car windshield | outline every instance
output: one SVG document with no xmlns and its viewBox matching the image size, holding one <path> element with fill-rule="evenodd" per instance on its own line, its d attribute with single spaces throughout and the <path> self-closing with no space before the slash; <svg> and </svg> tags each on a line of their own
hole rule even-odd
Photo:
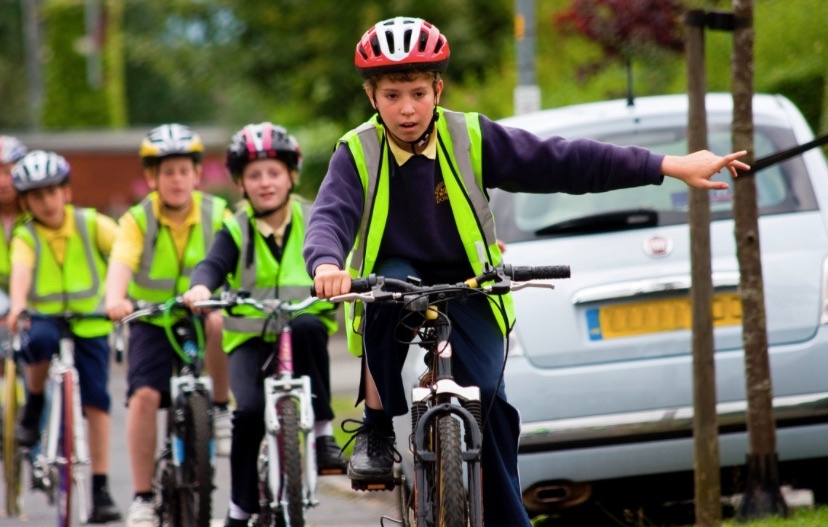
<svg viewBox="0 0 828 527">
<path fill-rule="evenodd" d="M 498 222 L 498 236 L 505 241 L 517 241 L 549 236 L 557 236 L 686 223 L 689 204 L 689 187 L 674 178 L 665 178 L 663 184 L 584 195 L 552 194 L 493 193 L 492 207 Z M 797 157 L 765 169 L 756 174 L 756 191 L 760 214 L 777 214 L 816 209 L 816 202 L 801 158 Z M 661 154 L 684 155 L 687 151 L 685 128 L 675 128 L 625 134 L 595 135 L 590 138 L 619 145 L 637 145 Z M 755 134 L 755 158 L 758 159 L 795 145 L 795 139 L 790 131 L 783 128 L 757 127 Z M 709 191 L 712 220 L 732 218 L 734 184 L 727 190 Z M 710 127 L 709 150 L 721 155 L 731 151 L 731 135 L 728 125 L 720 128 Z M 724 171 L 714 176 L 714 180 L 727 181 L 731 179 L 729 172 Z"/>
</svg>

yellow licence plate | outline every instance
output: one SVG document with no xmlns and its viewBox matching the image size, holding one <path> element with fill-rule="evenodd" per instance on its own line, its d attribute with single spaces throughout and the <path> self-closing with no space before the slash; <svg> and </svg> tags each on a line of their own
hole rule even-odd
<svg viewBox="0 0 828 527">
<path fill-rule="evenodd" d="M 636 302 L 591 308 L 586 311 L 587 322 L 590 340 L 598 340 L 679 330 L 689 330 L 692 326 L 692 317 L 690 297 L 682 297 Z M 713 300 L 712 313 L 714 326 L 740 325 L 742 317 L 740 298 L 737 292 L 716 294 Z"/>
</svg>

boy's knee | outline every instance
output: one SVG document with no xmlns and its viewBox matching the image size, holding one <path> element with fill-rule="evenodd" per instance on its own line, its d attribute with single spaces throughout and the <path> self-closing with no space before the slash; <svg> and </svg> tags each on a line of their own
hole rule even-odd
<svg viewBox="0 0 828 527">
<path fill-rule="evenodd" d="M 143 409 L 151 409 L 156 410 L 160 407 L 161 397 L 160 392 L 152 388 L 144 386 L 137 389 L 133 392 L 129 398 L 128 404 L 130 408 Z"/>
</svg>

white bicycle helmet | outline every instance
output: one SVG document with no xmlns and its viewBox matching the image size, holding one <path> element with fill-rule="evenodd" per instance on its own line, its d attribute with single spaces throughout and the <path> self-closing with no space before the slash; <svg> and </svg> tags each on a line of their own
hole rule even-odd
<svg viewBox="0 0 828 527">
<path fill-rule="evenodd" d="M 141 143 L 139 154 L 144 165 L 148 167 L 158 164 L 162 158 L 176 156 L 184 156 L 191 157 L 195 163 L 200 162 L 204 148 L 200 137 L 187 126 L 179 124 L 165 124 L 152 129 Z"/>
<path fill-rule="evenodd" d="M 4 135 L 0 135 L 0 164 L 16 163 L 18 161 L 27 153 L 27 149 L 16 137 Z"/>
<path fill-rule="evenodd" d="M 12 170 L 12 185 L 20 194 L 35 189 L 63 185 L 69 181 L 70 171 L 70 166 L 64 158 L 56 153 L 39 150 L 35 150 L 27 154 L 15 164 Z"/>
</svg>

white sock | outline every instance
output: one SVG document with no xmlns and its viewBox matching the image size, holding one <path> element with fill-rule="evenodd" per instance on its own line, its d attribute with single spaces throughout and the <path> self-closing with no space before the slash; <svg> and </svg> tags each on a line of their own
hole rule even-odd
<svg viewBox="0 0 828 527">
<path fill-rule="evenodd" d="M 321 421 L 316 421 L 314 424 L 314 433 L 316 437 L 327 436 L 333 436 L 333 431 L 332 422 L 329 420 L 325 420 Z"/>
<path fill-rule="evenodd" d="M 248 520 L 252 514 L 246 512 L 231 500 L 229 504 L 229 510 L 228 514 L 231 519 L 244 520 Z"/>
</svg>

